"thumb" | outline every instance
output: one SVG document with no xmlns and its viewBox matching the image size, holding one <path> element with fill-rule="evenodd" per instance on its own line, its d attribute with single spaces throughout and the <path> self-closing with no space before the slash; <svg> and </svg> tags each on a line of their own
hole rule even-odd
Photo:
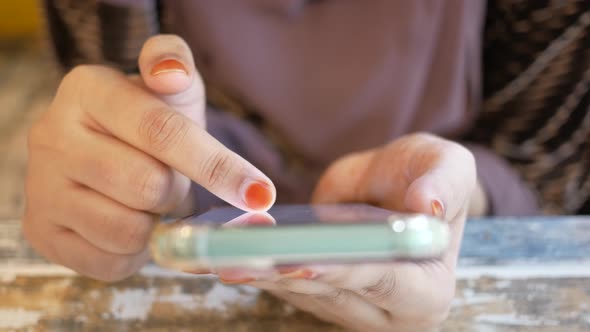
<svg viewBox="0 0 590 332">
<path fill-rule="evenodd" d="M 200 75 L 196 69 L 192 53 L 189 47 L 183 39 L 175 35 L 157 35 L 147 40 L 144 44 L 139 57 L 139 67 L 142 79 L 147 88 L 157 95 L 172 108 L 186 116 L 203 128 L 205 128 L 205 94 L 204 85 Z"/>
<path fill-rule="evenodd" d="M 439 160 L 428 170 L 412 182 L 407 191 L 405 198 L 405 204 L 408 209 L 415 212 L 432 214 L 447 220 L 452 220 L 466 211 L 470 197 L 474 191 L 476 182 L 475 162 L 471 152 L 455 143 L 444 142 L 438 146 Z"/>
</svg>

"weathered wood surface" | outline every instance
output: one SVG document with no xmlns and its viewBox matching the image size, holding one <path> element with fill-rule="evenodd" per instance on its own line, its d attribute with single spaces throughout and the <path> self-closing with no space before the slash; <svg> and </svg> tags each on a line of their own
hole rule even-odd
<svg viewBox="0 0 590 332">
<path fill-rule="evenodd" d="M 223 285 L 213 277 L 187 275 L 169 271 L 150 265 L 133 277 L 120 283 L 106 284 L 81 277 L 64 268 L 49 264 L 35 254 L 21 238 L 18 221 L 0 223 L 0 327 L 0 331 L 19 327 L 23 330 L 102 330 L 117 331 L 136 330 L 157 331 L 169 329 L 199 331 L 340 331 L 340 329 L 317 320 L 308 314 L 302 313 L 266 294 L 250 287 Z M 458 288 L 451 315 L 440 331 L 588 331 L 590 327 L 590 262 L 582 255 L 552 255 L 561 251 L 553 244 L 560 244 L 566 237 L 578 237 L 578 228 L 587 226 L 589 221 L 580 219 L 553 219 L 554 225 L 562 225 L 557 242 L 545 241 L 545 247 L 558 249 L 546 254 L 543 263 L 533 259 L 527 262 L 522 256 L 534 255 L 523 249 L 535 244 L 536 238 L 520 242 L 513 252 L 524 252 L 507 259 L 498 248 L 504 246 L 501 241 L 485 243 L 476 230 L 489 227 L 481 222 L 469 222 L 465 234 L 464 255 L 458 273 Z M 527 229 L 527 223 L 537 227 L 539 221 L 522 219 L 490 224 L 504 226 L 509 230 Z M 471 248 L 479 243 L 488 248 L 490 260 L 480 260 L 481 250 Z M 496 232 L 491 230 L 494 234 L 506 233 L 500 229 Z M 589 247 L 580 247 L 587 253 Z"/>
<path fill-rule="evenodd" d="M 0 169 L 0 331 L 82 331 L 126 331 L 130 330 L 163 331 L 175 330 L 206 331 L 336 331 L 341 329 L 322 322 L 252 288 L 219 284 L 213 277 L 199 277 L 176 274 L 151 266 L 126 281 L 114 284 L 105 284 L 75 275 L 69 270 L 47 263 L 35 255 L 22 238 L 17 220 L 24 209 L 23 184 L 26 161 L 26 132 L 31 121 L 46 108 L 56 83 L 49 64 L 33 50 L 13 47 L 0 50 Z M 469 222 L 465 232 L 457 294 L 450 317 L 441 331 L 590 331 L 590 222 L 585 218 L 549 219 L 502 219 Z"/>
<path fill-rule="evenodd" d="M 473 265 L 477 264 L 484 265 L 491 265 L 514 264 L 520 261 L 527 264 L 538 263 L 545 263 L 549 261 L 570 261 L 590 259 L 590 217 L 584 216 L 572 216 L 571 217 L 497 218 L 475 220 L 469 221 L 465 230 L 461 255 L 463 264 Z"/>
<path fill-rule="evenodd" d="M 202 277 L 198 278 L 164 277 L 152 276 L 148 272 L 119 283 L 110 285 L 75 276 L 18 276 L 0 284 L 0 331 L 6 329 L 68 331 L 96 330 L 111 331 L 143 330 L 148 331 L 180 330 L 201 331 L 339 331 L 343 329 L 322 322 L 307 314 L 295 310 L 290 306 L 268 295 L 250 287 L 222 285 L 212 278 Z M 587 279 L 573 278 L 538 278 L 513 280 L 497 278 L 459 280 L 457 297 L 454 302 L 450 317 L 440 331 L 587 331 L 590 327 L 590 286 Z"/>
</svg>

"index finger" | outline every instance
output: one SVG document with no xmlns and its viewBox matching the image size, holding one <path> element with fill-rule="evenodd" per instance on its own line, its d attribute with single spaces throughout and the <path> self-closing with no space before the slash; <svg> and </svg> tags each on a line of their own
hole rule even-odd
<svg viewBox="0 0 590 332">
<path fill-rule="evenodd" d="M 184 115 L 175 111 L 158 98 L 127 80 L 125 76 L 117 71 L 104 69 L 97 71 L 88 77 L 103 87 L 89 91 L 80 91 L 81 107 L 84 113 L 112 135 L 165 163 L 191 179 L 222 199 L 235 206 L 244 210 L 254 211 L 267 210 L 275 202 L 275 189 L 270 179 L 259 170 L 244 159 L 227 148 L 194 122 Z M 92 98 L 83 98 L 90 95 Z"/>
</svg>

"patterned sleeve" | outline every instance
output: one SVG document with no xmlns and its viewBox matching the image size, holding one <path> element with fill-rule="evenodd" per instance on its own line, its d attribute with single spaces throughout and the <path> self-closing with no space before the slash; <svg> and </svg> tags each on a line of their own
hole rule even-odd
<svg viewBox="0 0 590 332">
<path fill-rule="evenodd" d="M 504 158 L 530 188 L 536 193 L 543 212 L 550 214 L 565 214 L 590 213 L 590 6 L 584 1 L 537 1 L 491 0 L 488 4 L 487 20 L 484 37 L 484 99 L 482 112 L 469 138 L 473 142 L 486 146 L 497 155 Z"/>
<path fill-rule="evenodd" d="M 49 42 L 53 48 L 56 60 L 61 65 L 63 69 L 68 70 L 79 64 L 106 64 L 127 72 L 137 72 L 137 59 L 144 41 L 159 31 L 158 9 L 157 2 L 153 0 L 42 0 L 42 4 Z"/>
</svg>

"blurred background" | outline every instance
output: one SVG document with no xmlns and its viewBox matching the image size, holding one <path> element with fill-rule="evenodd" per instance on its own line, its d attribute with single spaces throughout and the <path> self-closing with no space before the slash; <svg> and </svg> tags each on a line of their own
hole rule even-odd
<svg viewBox="0 0 590 332">
<path fill-rule="evenodd" d="M 37 7 L 37 0 L 20 0 L 16 1 L 0 1 L 0 37 L 6 40 L 25 38 L 30 38 L 38 34 L 40 22 Z"/>
<path fill-rule="evenodd" d="M 19 219 L 24 209 L 24 179 L 26 163 L 26 142 L 27 132 L 30 124 L 47 106 L 55 89 L 56 77 L 51 58 L 51 53 L 45 45 L 43 33 L 43 24 L 40 18 L 40 8 L 36 0 L 20 0 L 16 1 L 0 1 L 0 219 L 5 221 Z"/>
</svg>

